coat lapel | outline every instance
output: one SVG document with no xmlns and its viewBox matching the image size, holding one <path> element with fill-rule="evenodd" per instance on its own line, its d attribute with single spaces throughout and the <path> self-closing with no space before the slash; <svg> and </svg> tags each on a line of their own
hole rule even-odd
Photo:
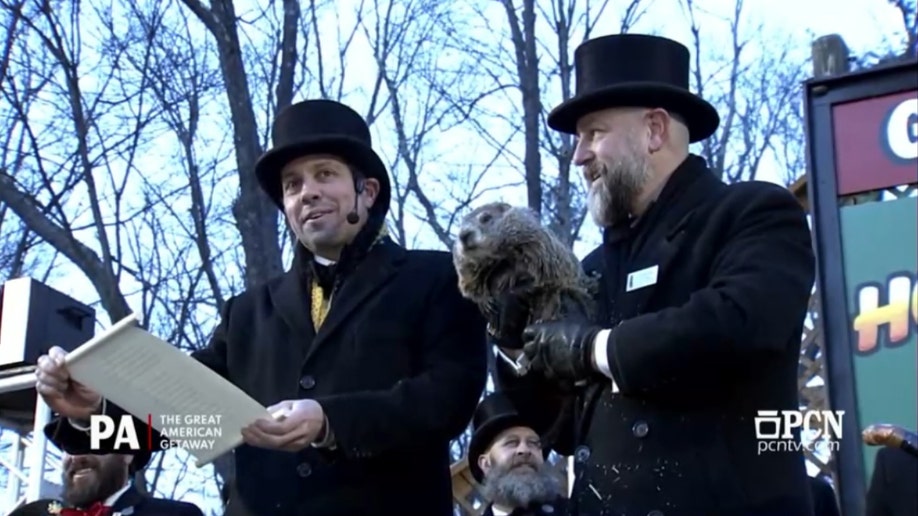
<svg viewBox="0 0 918 516">
<path fill-rule="evenodd" d="M 132 484 L 115 502 L 112 507 L 113 513 L 120 513 L 125 516 L 136 513 L 145 498 L 136 489 Z"/>
<path fill-rule="evenodd" d="M 283 276 L 280 282 L 274 284 L 270 291 L 271 299 L 280 316 L 293 331 L 294 335 L 302 336 L 305 342 L 310 342 L 315 336 L 315 330 L 310 315 L 310 302 L 307 283 L 303 278 L 300 271 L 296 265 Z"/>
<path fill-rule="evenodd" d="M 309 360 L 317 351 L 367 298 L 384 286 L 395 273 L 399 264 L 403 260 L 405 253 L 404 249 L 387 239 L 374 247 L 346 279 L 339 290 L 333 296 L 328 313 L 315 336 L 313 344 L 309 349 L 304 362 Z M 309 320 L 309 311 L 307 306 L 304 317 Z"/>
<path fill-rule="evenodd" d="M 648 226 L 637 236 L 636 247 L 631 259 L 626 261 L 630 269 L 625 272 L 624 298 L 629 318 L 640 314 L 652 299 L 653 295 L 671 272 L 674 261 L 683 249 L 692 244 L 687 230 L 698 208 L 705 198 L 715 193 L 716 188 L 724 186 L 707 168 L 699 158 L 691 156 L 675 173 L 659 197 L 655 207 L 657 212 L 649 214 Z"/>
</svg>

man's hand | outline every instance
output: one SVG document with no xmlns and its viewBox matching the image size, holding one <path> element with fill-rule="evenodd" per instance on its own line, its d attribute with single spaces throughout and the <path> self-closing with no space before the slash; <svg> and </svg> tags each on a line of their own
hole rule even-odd
<svg viewBox="0 0 918 516">
<path fill-rule="evenodd" d="M 523 348 L 522 333 L 529 319 L 530 311 L 525 292 L 521 289 L 508 290 L 490 304 L 487 311 L 488 331 L 497 346 L 501 348 L 510 355 L 519 355 L 518 350 Z"/>
<path fill-rule="evenodd" d="M 523 331 L 524 353 L 531 363 L 531 369 L 544 372 L 547 378 L 578 381 L 591 376 L 595 370 L 593 359 L 594 340 L 602 328 L 584 322 L 566 321 L 556 321 L 530 325 Z"/>
<path fill-rule="evenodd" d="M 98 412 L 102 401 L 101 395 L 73 380 L 65 364 L 66 351 L 59 347 L 52 347 L 47 355 L 42 355 L 38 360 L 36 372 L 36 389 L 48 406 L 63 417 L 81 420 L 88 420 L 90 416 Z"/>
<path fill-rule="evenodd" d="M 323 432 L 325 420 L 324 412 L 320 404 L 314 400 L 308 399 L 284 401 L 268 408 L 269 412 L 276 416 L 272 418 L 262 418 L 242 429 L 242 434 L 247 444 L 263 448 L 295 452 L 304 449 L 319 438 Z"/>
</svg>

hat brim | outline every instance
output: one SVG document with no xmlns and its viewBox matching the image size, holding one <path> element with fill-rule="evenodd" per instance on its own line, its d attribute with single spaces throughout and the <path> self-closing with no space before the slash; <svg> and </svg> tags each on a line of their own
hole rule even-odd
<svg viewBox="0 0 918 516">
<path fill-rule="evenodd" d="M 326 136 L 299 141 L 295 144 L 272 149 L 267 152 L 256 162 L 255 169 L 256 176 L 262 189 L 280 209 L 284 210 L 281 182 L 281 170 L 288 163 L 297 158 L 312 154 L 329 154 L 338 156 L 344 161 L 355 167 L 368 178 L 374 178 L 380 182 L 380 190 L 374 207 L 384 207 L 387 211 L 390 202 L 391 184 L 386 166 L 375 152 L 361 141 L 345 136 Z"/>
<path fill-rule="evenodd" d="M 148 451 L 140 451 L 132 453 L 133 459 L 129 466 L 129 474 L 133 474 L 139 471 L 144 469 L 148 464 L 152 456 L 152 453 Z"/>
<path fill-rule="evenodd" d="M 577 134 L 576 126 L 579 119 L 592 112 L 617 107 L 659 107 L 680 115 L 688 127 L 690 144 L 710 137 L 716 130 L 720 122 L 720 118 L 715 108 L 705 100 L 686 90 L 668 85 L 650 82 L 634 82 L 602 88 L 581 96 L 574 97 L 562 103 L 552 110 L 547 119 L 548 124 L 552 129 L 569 134 Z"/>
<path fill-rule="evenodd" d="M 117 454 L 132 455 L 133 459 L 128 468 L 130 474 L 146 467 L 152 456 L 152 452 L 148 450 L 120 450 L 122 449 L 104 451 L 100 450 L 92 450 L 78 446 L 69 446 L 65 443 L 59 442 L 56 438 L 56 429 L 57 425 L 52 423 L 46 426 L 44 430 L 46 438 L 57 446 L 60 450 L 69 455 L 102 455 Z"/>
<path fill-rule="evenodd" d="M 480 484 L 484 482 L 484 473 L 478 465 L 478 457 L 486 451 L 497 436 L 502 432 L 507 429 L 519 426 L 530 426 L 519 414 L 509 414 L 502 416 L 496 417 L 486 422 L 474 432 L 470 440 L 467 456 L 468 465 L 474 479 Z M 550 448 L 543 448 L 543 457 L 547 457 L 550 453 Z"/>
</svg>

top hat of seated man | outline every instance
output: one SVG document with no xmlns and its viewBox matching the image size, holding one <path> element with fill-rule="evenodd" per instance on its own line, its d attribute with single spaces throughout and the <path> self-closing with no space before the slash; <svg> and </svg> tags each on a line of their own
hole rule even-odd
<svg viewBox="0 0 918 516">
<path fill-rule="evenodd" d="M 554 108 L 547 117 L 549 126 L 563 133 L 576 134 L 578 120 L 586 114 L 611 108 L 624 107 L 662 108 L 681 117 L 688 127 L 690 143 L 704 140 L 713 134 L 719 125 L 719 115 L 712 105 L 689 90 L 690 62 L 689 50 L 678 42 L 658 36 L 634 34 L 618 34 L 591 39 L 579 45 L 574 54 L 575 82 L 575 95 Z"/>
<path fill-rule="evenodd" d="M 281 171 L 287 163 L 300 157 L 313 154 L 329 154 L 337 157 L 359 171 L 364 177 L 377 179 L 380 184 L 379 194 L 373 209 L 387 210 L 390 200 L 391 185 L 387 168 L 372 147 L 370 130 L 364 118 L 351 108 L 339 102 L 323 99 L 298 102 L 285 107 L 277 114 L 272 129 L 273 147 L 261 156 L 255 166 L 255 173 L 261 187 L 282 211 L 284 207 L 281 177 Z"/>
<path fill-rule="evenodd" d="M 70 455 L 84 455 L 123 454 L 132 455 L 133 459 L 128 468 L 128 473 L 131 475 L 145 468 L 152 457 L 152 452 L 148 450 L 116 450 L 104 451 L 90 450 L 85 448 L 68 446 L 64 443 L 57 446 L 64 452 Z M 59 425 L 49 425 L 44 428 L 44 432 L 47 438 L 53 442 L 58 442 L 57 433 L 59 429 Z"/>
<path fill-rule="evenodd" d="M 529 427 L 538 432 L 538 430 L 518 412 L 507 397 L 502 392 L 493 392 L 481 401 L 475 411 L 472 422 L 473 430 L 468 449 L 468 466 L 476 482 L 483 483 L 484 475 L 478 464 L 478 458 L 488 450 L 496 438 L 504 431 L 514 427 Z M 543 445 L 543 457 L 547 458 L 550 453 L 550 449 Z"/>
</svg>

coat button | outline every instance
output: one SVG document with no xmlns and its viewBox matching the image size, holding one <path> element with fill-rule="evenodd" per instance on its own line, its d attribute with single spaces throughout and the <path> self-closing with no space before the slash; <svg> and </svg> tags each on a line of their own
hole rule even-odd
<svg viewBox="0 0 918 516">
<path fill-rule="evenodd" d="M 652 510 L 646 515 L 649 516 L 664 516 L 664 514 L 662 511 L 656 510 Z"/>
<path fill-rule="evenodd" d="M 575 461 L 581 463 L 585 462 L 589 459 L 591 454 L 590 449 L 586 446 L 580 446 L 575 449 Z"/>
<path fill-rule="evenodd" d="M 554 507 L 550 505 L 546 504 L 541 507 L 542 513 L 547 514 L 553 514 L 554 512 Z"/>
<path fill-rule="evenodd" d="M 633 425 L 632 430 L 633 435 L 638 438 L 643 438 L 647 436 L 649 432 L 649 425 L 644 421 L 638 421 Z M 661 515 L 652 515 L 655 516 L 663 516 Z"/>
<path fill-rule="evenodd" d="M 307 390 L 312 389 L 316 385 L 316 381 L 314 377 L 310 375 L 305 375 L 300 379 L 299 384 L 302 388 Z"/>
<path fill-rule="evenodd" d="M 312 472 L 311 464 L 307 463 L 302 463 L 297 466 L 296 470 L 299 476 L 304 478 L 309 476 Z"/>
</svg>

